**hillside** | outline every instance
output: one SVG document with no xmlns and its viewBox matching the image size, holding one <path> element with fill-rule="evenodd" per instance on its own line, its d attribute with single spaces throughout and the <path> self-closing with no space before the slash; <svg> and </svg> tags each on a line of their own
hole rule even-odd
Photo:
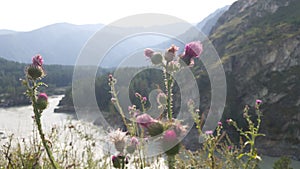
<svg viewBox="0 0 300 169">
<path fill-rule="evenodd" d="M 21 85 L 20 79 L 24 78 L 24 71 L 27 64 L 11 61 L 6 60 L 0 57 L 0 107 L 4 107 L 24 105 L 29 104 L 28 98 L 23 94 L 26 90 L 24 86 Z M 47 75 L 43 81 L 48 84 L 48 88 L 42 88 L 42 91 L 46 92 L 50 95 L 57 94 L 62 94 L 65 88 L 71 85 L 72 80 L 73 68 L 72 66 L 52 65 L 45 65 L 44 67 L 46 71 Z"/>
<path fill-rule="evenodd" d="M 300 11 L 300 1 L 296 0 L 240 0 L 235 3 L 221 16 L 209 37 L 220 55 L 227 77 L 228 88 L 227 107 L 227 111 L 224 117 L 235 117 L 242 123 L 241 119 L 242 115 L 241 110 L 245 104 L 253 103 L 258 98 L 264 101 L 263 109 L 264 116 L 262 130 L 267 136 L 261 139 L 258 146 L 260 151 L 266 154 L 276 156 L 283 155 L 287 155 L 300 160 L 300 80 Z"/>
</svg>

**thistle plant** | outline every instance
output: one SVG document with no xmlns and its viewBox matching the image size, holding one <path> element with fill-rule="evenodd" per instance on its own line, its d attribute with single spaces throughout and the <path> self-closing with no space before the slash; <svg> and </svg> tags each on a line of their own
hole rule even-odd
<svg viewBox="0 0 300 169">
<path fill-rule="evenodd" d="M 248 126 L 248 130 L 245 131 L 238 127 L 237 123 L 231 119 L 228 119 L 227 122 L 230 125 L 234 126 L 241 136 L 242 136 L 247 140 L 244 144 L 245 147 L 250 145 L 249 151 L 245 152 L 242 153 L 238 155 L 237 159 L 241 159 L 244 157 L 248 158 L 247 159 L 246 163 L 243 164 L 243 168 L 246 169 L 250 168 L 254 169 L 258 167 L 258 162 L 261 161 L 261 157 L 258 155 L 257 150 L 255 147 L 255 142 L 257 137 L 261 136 L 265 136 L 264 134 L 260 133 L 259 133 L 261 121 L 262 113 L 260 110 L 260 106 L 263 102 L 260 100 L 256 100 L 255 107 L 255 112 L 257 116 L 256 120 L 257 120 L 255 124 L 255 122 L 251 120 L 251 116 L 249 115 L 249 111 L 250 107 L 247 105 L 245 106 L 243 115 L 247 122 Z"/>
<path fill-rule="evenodd" d="M 199 109 L 194 110 L 194 103 L 191 99 L 188 103 L 189 111 L 191 113 L 195 123 L 198 133 L 200 137 L 203 141 L 202 146 L 202 150 L 206 155 L 206 161 L 203 161 L 212 169 L 221 168 L 221 161 L 217 161 L 217 157 L 215 154 L 218 149 L 221 145 L 221 140 L 226 136 L 226 132 L 223 131 L 223 126 L 222 122 L 218 122 L 218 125 L 215 131 L 215 132 L 211 130 L 208 130 L 204 132 L 202 130 L 203 123 L 205 118 L 204 113 L 200 117 L 199 113 Z"/>
<path fill-rule="evenodd" d="M 202 52 L 202 44 L 198 41 L 189 43 L 185 46 L 185 50 L 183 54 L 179 55 L 176 54 L 179 48 L 177 46 L 173 45 L 169 48 L 163 54 L 148 48 L 144 50 L 145 56 L 151 60 L 152 64 L 162 68 L 164 78 L 165 92 L 161 91 L 157 96 L 158 109 L 163 113 L 156 119 L 147 114 L 145 106 L 147 98 L 137 93 L 134 94 L 141 101 L 141 110 L 136 110 L 136 106 L 129 107 L 129 113 L 132 117 L 130 122 L 125 118 L 125 114 L 120 105 L 117 96 L 117 92 L 115 89 L 115 85 L 118 81 L 111 75 L 109 75 L 109 84 L 111 88 L 110 92 L 112 95 L 112 102 L 116 107 L 122 118 L 123 122 L 127 128 L 129 135 L 133 136 L 137 135 L 142 138 L 150 136 L 152 137 L 159 136 L 161 141 L 161 147 L 167 156 L 168 166 L 171 169 L 175 168 L 175 157 L 179 152 L 180 148 L 179 137 L 185 134 L 186 130 L 184 125 L 179 121 L 173 118 L 174 113 L 173 110 L 173 98 L 174 76 L 181 68 L 188 66 L 193 66 L 195 58 L 199 57 Z M 124 163 L 124 157 L 120 158 L 115 155 L 112 159 L 116 165 L 115 168 L 121 167 L 124 165 L 118 165 Z M 142 142 L 139 146 L 145 146 Z M 166 147 L 170 147 L 170 149 L 166 149 Z M 168 146 L 173 144 L 173 147 Z"/>
<path fill-rule="evenodd" d="M 45 149 L 52 166 L 52 167 L 56 169 L 59 168 L 55 161 L 49 146 L 49 141 L 45 138 L 45 134 L 44 134 L 41 121 L 41 117 L 44 110 L 47 108 L 48 104 L 48 97 L 46 93 L 40 93 L 38 90 L 40 86 L 47 86 L 46 84 L 40 81 L 45 75 L 45 72 L 43 68 L 43 59 L 41 55 L 37 55 L 32 58 L 32 64 L 28 66 L 25 70 L 25 80 L 22 80 L 23 85 L 26 86 L 27 89 L 25 93 L 29 98 L 32 104 L 34 115 L 34 120 L 43 145 Z"/>
</svg>

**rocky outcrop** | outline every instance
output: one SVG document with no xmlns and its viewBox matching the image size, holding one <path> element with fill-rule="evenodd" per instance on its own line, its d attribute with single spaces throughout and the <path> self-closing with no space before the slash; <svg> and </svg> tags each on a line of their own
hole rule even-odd
<svg viewBox="0 0 300 169">
<path fill-rule="evenodd" d="M 228 80 L 228 99 L 227 104 L 230 108 L 227 113 L 227 117 L 230 116 L 236 117 L 241 115 L 240 111 L 244 105 L 253 103 L 258 98 L 264 100 L 263 110 L 264 116 L 262 130 L 267 136 L 260 139 L 258 146 L 262 152 L 268 155 L 289 155 L 296 159 L 300 159 L 300 100 L 300 75 L 300 32 L 299 28 L 300 24 L 300 12 L 298 12 L 300 7 L 300 2 L 295 0 L 239 0 L 232 5 L 220 18 L 210 34 L 210 39 L 220 55 Z M 230 99 L 233 92 L 235 99 Z"/>
</svg>

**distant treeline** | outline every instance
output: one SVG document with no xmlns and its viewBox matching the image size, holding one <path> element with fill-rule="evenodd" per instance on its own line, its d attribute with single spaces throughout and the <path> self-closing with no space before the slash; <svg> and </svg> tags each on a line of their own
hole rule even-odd
<svg viewBox="0 0 300 169">
<path fill-rule="evenodd" d="M 20 79 L 24 78 L 25 69 L 28 64 L 21 63 L 13 61 L 9 61 L 2 58 L 0 58 L 0 107 L 11 106 L 15 106 L 29 104 L 28 100 L 23 93 L 25 92 L 25 87 L 21 83 Z M 46 87 L 41 88 L 42 92 L 46 92 L 50 95 L 57 94 L 63 94 L 65 88 L 71 85 L 72 79 L 73 70 L 73 66 L 51 65 L 45 65 L 44 68 L 46 72 L 47 76 L 42 80 L 48 85 L 47 89 Z"/>
</svg>

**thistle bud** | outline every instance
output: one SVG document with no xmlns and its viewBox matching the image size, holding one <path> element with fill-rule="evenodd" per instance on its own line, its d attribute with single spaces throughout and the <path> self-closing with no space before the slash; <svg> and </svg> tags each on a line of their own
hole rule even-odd
<svg viewBox="0 0 300 169">
<path fill-rule="evenodd" d="M 148 126 L 148 131 L 150 136 L 156 136 L 164 132 L 164 126 L 159 122 L 155 122 L 151 124 Z"/>
<path fill-rule="evenodd" d="M 175 57 L 175 53 L 177 52 L 179 48 L 177 46 L 173 45 L 165 52 L 165 53 L 164 57 L 167 62 L 171 62 Z"/>
<path fill-rule="evenodd" d="M 121 167 L 121 163 L 119 158 L 116 156 L 112 156 L 112 159 L 113 167 L 118 168 L 120 168 Z"/>
<path fill-rule="evenodd" d="M 156 54 L 155 52 L 151 58 L 150 58 L 152 63 L 155 65 L 161 64 L 162 62 L 162 58 L 163 60 L 161 53 L 156 52 Z"/>
<path fill-rule="evenodd" d="M 153 56 L 154 52 L 152 49 L 148 48 L 147 47 L 144 51 L 144 55 L 149 58 L 151 58 Z"/>
<path fill-rule="evenodd" d="M 47 108 L 48 104 L 48 97 L 46 93 L 40 93 L 38 96 L 36 103 L 36 105 L 39 110 L 43 110 Z"/>
<path fill-rule="evenodd" d="M 162 147 L 165 148 L 165 147 L 169 147 L 169 145 L 170 145 L 177 144 L 174 146 L 170 149 L 164 152 L 169 156 L 174 155 L 175 155 L 179 153 L 180 146 L 179 142 L 178 144 L 175 143 L 178 141 L 176 133 L 174 130 L 168 130 L 164 133 Z"/>
<path fill-rule="evenodd" d="M 125 147 L 125 140 L 118 140 L 114 142 L 115 147 L 117 151 L 122 152 L 123 152 L 123 151 Z"/>
<path fill-rule="evenodd" d="M 29 77 L 30 78 L 34 80 L 41 78 L 44 76 L 44 71 L 42 67 L 40 66 L 31 65 L 27 67 L 26 72 Z"/>
<path fill-rule="evenodd" d="M 137 146 L 139 143 L 138 139 L 136 137 L 132 137 L 130 141 L 130 144 L 126 147 L 126 151 L 131 154 L 134 153 L 135 149 L 136 151 Z"/>
</svg>

